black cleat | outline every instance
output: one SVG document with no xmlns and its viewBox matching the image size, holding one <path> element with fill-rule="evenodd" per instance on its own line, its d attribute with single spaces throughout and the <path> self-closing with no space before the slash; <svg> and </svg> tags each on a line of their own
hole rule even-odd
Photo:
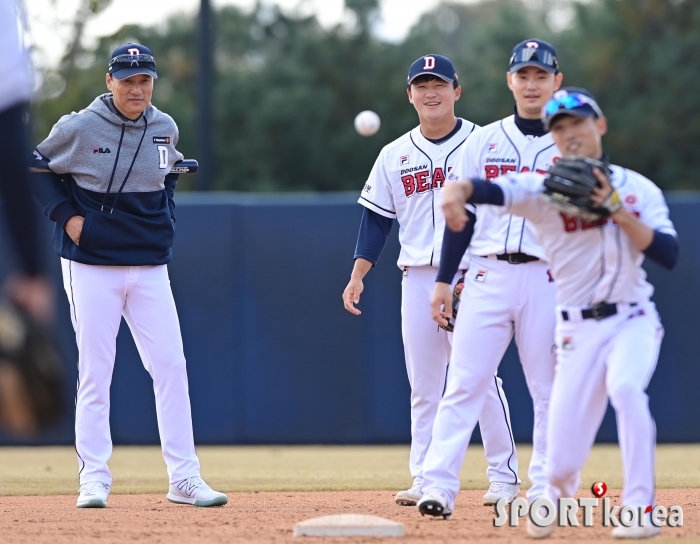
<svg viewBox="0 0 700 544">
<path fill-rule="evenodd" d="M 440 499 L 427 497 L 418 502 L 418 509 L 423 516 L 427 515 L 435 517 L 443 517 L 443 519 L 449 519 L 452 513 Z"/>
</svg>

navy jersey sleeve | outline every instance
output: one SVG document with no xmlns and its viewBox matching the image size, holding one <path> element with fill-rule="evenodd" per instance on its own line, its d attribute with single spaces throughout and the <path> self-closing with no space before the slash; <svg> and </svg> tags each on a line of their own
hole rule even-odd
<svg viewBox="0 0 700 544">
<path fill-rule="evenodd" d="M 45 272 L 45 263 L 40 253 L 38 218 L 36 216 L 30 185 L 29 167 L 27 158 L 28 142 L 26 127 L 23 118 L 25 106 L 19 105 L 0 112 L 0 164 L 4 165 L 0 173 L 0 195 L 3 201 L 8 226 L 24 272 L 30 276 Z"/>
<path fill-rule="evenodd" d="M 661 232 L 655 229 L 652 242 L 644 252 L 645 255 L 658 264 L 670 270 L 674 268 L 678 259 L 679 249 L 679 245 L 676 237 L 668 233 Z"/>
<path fill-rule="evenodd" d="M 367 208 L 364 207 L 354 258 L 362 258 L 370 262 L 375 266 L 384 248 L 393 224 L 393 219 L 379 214 Z"/>
<path fill-rule="evenodd" d="M 471 211 L 467 211 L 469 220 L 461 232 L 453 232 L 446 224 L 445 228 L 442 245 L 440 261 L 436 281 L 451 284 L 458 269 L 461 261 L 472 239 L 476 217 Z"/>
<path fill-rule="evenodd" d="M 474 204 L 486 204 L 502 206 L 504 205 L 504 195 L 503 190 L 499 185 L 482 180 L 473 179 L 472 182 L 474 188 L 472 195 L 468 200 L 469 203 Z"/>
</svg>

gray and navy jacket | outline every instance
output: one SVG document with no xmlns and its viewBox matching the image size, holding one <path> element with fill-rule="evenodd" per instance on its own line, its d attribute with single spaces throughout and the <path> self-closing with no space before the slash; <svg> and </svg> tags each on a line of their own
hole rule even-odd
<svg viewBox="0 0 700 544">
<path fill-rule="evenodd" d="M 170 262 L 175 228 L 174 197 L 177 175 L 169 173 L 174 163 L 184 157 L 175 149 L 179 136 L 177 125 L 170 116 L 150 104 L 138 120 L 132 121 L 120 115 L 114 106 L 111 93 L 96 98 L 85 110 L 62 117 L 54 126 L 50 134 L 35 150 L 32 166 L 39 169 L 50 169 L 50 173 L 36 174 L 33 181 L 35 195 L 42 205 L 47 216 L 56 223 L 53 236 L 54 248 L 61 257 L 90 265 L 160 265 Z M 79 244 L 75 244 L 63 229 L 72 215 L 84 216 L 84 222 Z"/>
</svg>

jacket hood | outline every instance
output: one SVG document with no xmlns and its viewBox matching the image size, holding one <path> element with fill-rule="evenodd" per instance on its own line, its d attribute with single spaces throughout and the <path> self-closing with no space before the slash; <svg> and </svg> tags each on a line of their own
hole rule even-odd
<svg viewBox="0 0 700 544">
<path fill-rule="evenodd" d="M 121 116 L 110 108 L 111 104 L 113 108 L 113 93 L 106 93 L 96 97 L 86 110 L 95 113 L 101 117 L 115 125 L 121 126 L 123 124 L 135 127 L 144 126 L 146 120 L 150 125 L 157 115 L 158 111 L 152 104 L 149 104 L 141 117 L 135 121 L 129 120 Z"/>
</svg>

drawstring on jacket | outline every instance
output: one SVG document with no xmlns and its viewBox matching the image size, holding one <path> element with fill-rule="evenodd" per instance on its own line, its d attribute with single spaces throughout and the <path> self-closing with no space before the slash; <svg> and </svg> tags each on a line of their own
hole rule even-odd
<svg viewBox="0 0 700 544">
<path fill-rule="evenodd" d="M 112 214 L 121 193 L 130 175 L 144 138 L 148 127 L 147 117 L 143 115 L 145 126 L 140 140 L 129 168 L 123 181 L 114 199 L 109 213 Z M 107 190 L 103 198 L 100 211 L 104 210 L 106 200 L 112 186 L 123 140 L 126 125 L 122 122 L 122 130 L 113 168 Z"/>
<path fill-rule="evenodd" d="M 111 188 L 112 184 L 115 174 L 120 152 L 122 144 L 125 131 L 125 124 L 122 122 L 122 126 L 120 138 L 114 163 L 113 168 L 107 190 L 103 198 L 100 211 L 103 211 L 105 202 Z"/>
</svg>

